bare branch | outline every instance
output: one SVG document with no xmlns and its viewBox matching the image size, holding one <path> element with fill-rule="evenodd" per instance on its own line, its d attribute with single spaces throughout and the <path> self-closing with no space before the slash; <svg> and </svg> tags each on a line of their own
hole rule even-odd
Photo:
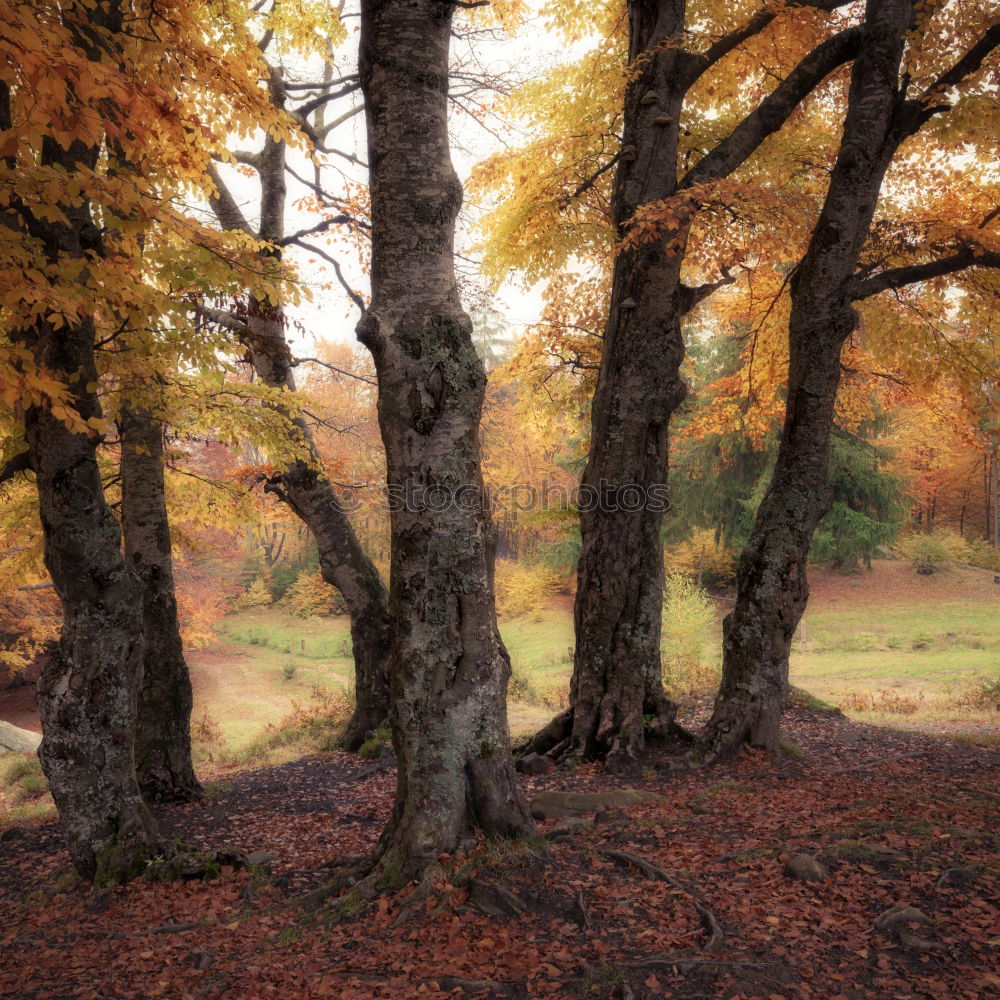
<svg viewBox="0 0 1000 1000">
<path fill-rule="evenodd" d="M 333 267 L 339 282 L 353 302 L 364 313 L 366 305 L 363 299 L 347 282 L 338 261 L 318 247 L 299 239 L 294 239 L 294 244 L 320 257 Z"/>
<path fill-rule="evenodd" d="M 779 130 L 798 105 L 835 69 L 854 58 L 860 50 L 865 28 L 857 26 L 842 31 L 823 42 L 804 57 L 779 86 L 718 145 L 697 163 L 678 183 L 679 190 L 727 176 L 749 158 L 768 136 Z"/>
<path fill-rule="evenodd" d="M 1000 253 L 964 248 L 955 254 L 928 262 L 885 270 L 862 280 L 855 281 L 851 296 L 852 300 L 861 300 L 891 289 L 896 289 L 906 285 L 929 280 L 975 267 L 1000 268 Z"/>
</svg>

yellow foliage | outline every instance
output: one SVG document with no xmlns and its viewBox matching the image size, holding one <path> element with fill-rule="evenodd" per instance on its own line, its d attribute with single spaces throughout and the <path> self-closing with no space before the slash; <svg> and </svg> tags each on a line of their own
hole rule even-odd
<svg viewBox="0 0 1000 1000">
<path fill-rule="evenodd" d="M 705 651 L 716 617 L 715 605 L 706 593 L 684 576 L 674 574 L 667 577 L 664 600 L 661 641 L 664 683 L 673 694 L 714 689 L 718 682 L 719 666 L 716 660 L 706 657 Z"/>
<path fill-rule="evenodd" d="M 557 574 L 541 566 L 526 567 L 509 560 L 497 560 L 495 578 L 497 611 L 500 616 L 509 619 L 531 615 L 539 619 L 548 601 L 560 588 L 561 582 Z"/>
<path fill-rule="evenodd" d="M 317 616 L 326 617 L 345 612 L 345 606 L 339 591 L 324 581 L 319 571 L 303 571 L 289 590 L 283 602 L 296 616 L 304 618 Z"/>
<path fill-rule="evenodd" d="M 734 578 L 738 554 L 724 545 L 719 544 L 713 531 L 709 529 L 695 529 L 688 539 L 668 549 L 665 553 L 664 560 L 667 573 L 673 575 L 682 575 L 696 580 L 700 573 L 703 584 L 713 586 L 729 582 Z"/>
<path fill-rule="evenodd" d="M 243 609 L 253 607 L 272 605 L 272 596 L 266 582 L 261 578 L 256 578 L 249 588 L 237 597 L 234 603 L 237 608 Z"/>
</svg>

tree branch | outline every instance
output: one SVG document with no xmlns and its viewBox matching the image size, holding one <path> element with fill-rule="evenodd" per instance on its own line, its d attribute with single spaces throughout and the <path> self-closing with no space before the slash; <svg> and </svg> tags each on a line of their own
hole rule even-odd
<svg viewBox="0 0 1000 1000">
<path fill-rule="evenodd" d="M 973 267 L 1000 268 L 1000 253 L 994 252 L 977 251 L 972 248 L 964 248 L 955 254 L 925 263 L 893 268 L 854 282 L 851 297 L 855 301 L 864 299 L 888 290 L 958 272 Z"/>
<path fill-rule="evenodd" d="M 294 110 L 297 114 L 307 117 L 321 107 L 330 102 L 360 89 L 360 82 L 354 82 L 347 85 L 338 91 L 332 91 L 319 95 L 303 104 Z"/>
<path fill-rule="evenodd" d="M 682 69 L 684 80 L 683 87 L 686 92 L 709 69 L 740 45 L 764 29 L 776 18 L 777 14 L 773 9 L 763 8 L 752 16 L 746 24 L 730 32 L 715 42 L 702 54 L 688 54 Z M 809 7 L 824 10 L 829 12 L 848 4 L 851 0 L 801 0 L 787 5 L 791 8 Z"/>
<path fill-rule="evenodd" d="M 303 249 L 315 254 L 331 264 L 341 285 L 354 303 L 363 313 L 367 307 L 363 299 L 347 282 L 338 261 L 321 249 L 300 239 L 294 239 L 293 243 Z"/>
<path fill-rule="evenodd" d="M 1000 22 L 992 26 L 976 44 L 966 52 L 964 56 L 925 90 L 919 99 L 906 102 L 902 105 L 898 130 L 898 142 L 915 133 L 935 115 L 951 109 L 952 105 L 943 96 L 948 90 L 958 85 L 979 70 L 983 62 L 1000 44 Z"/>
<path fill-rule="evenodd" d="M 620 150 L 611 159 L 585 180 L 581 182 L 572 194 L 565 197 L 562 202 L 562 208 L 568 207 L 575 200 L 587 191 L 594 186 L 599 177 L 612 168 L 621 158 L 624 152 Z"/>
<path fill-rule="evenodd" d="M 197 308 L 197 314 L 206 319 L 237 334 L 241 339 L 252 338 L 254 335 L 248 324 L 236 318 L 232 313 L 227 310 L 206 306 L 200 304 Z"/>
<path fill-rule="evenodd" d="M 842 31 L 822 43 L 806 55 L 779 86 L 719 144 L 688 171 L 678 184 L 678 191 L 729 175 L 747 159 L 769 135 L 779 130 L 798 105 L 835 69 L 854 58 L 859 51 L 864 37 L 864 27 L 856 26 Z"/>
<path fill-rule="evenodd" d="M 254 238 L 256 235 L 245 216 L 218 172 L 217 166 L 214 162 L 209 164 L 207 171 L 218 193 L 209 197 L 210 204 L 222 228 L 226 230 L 240 231 Z"/>
<path fill-rule="evenodd" d="M 682 285 L 682 298 L 680 306 L 681 311 L 684 315 L 721 287 L 735 282 L 736 278 L 730 274 L 728 267 L 723 266 L 721 270 L 723 277 L 716 281 L 693 286 Z"/>
<path fill-rule="evenodd" d="M 313 226 L 299 231 L 291 235 L 275 241 L 276 245 L 284 247 L 298 242 L 303 238 L 307 236 L 321 234 L 336 225 L 351 225 L 366 229 L 370 229 L 368 225 L 347 214 L 342 213 L 325 219 Z"/>
<path fill-rule="evenodd" d="M 17 473 L 32 470 L 29 453 L 24 451 L 10 459 L 0 470 L 0 486 L 14 477 Z"/>
</svg>

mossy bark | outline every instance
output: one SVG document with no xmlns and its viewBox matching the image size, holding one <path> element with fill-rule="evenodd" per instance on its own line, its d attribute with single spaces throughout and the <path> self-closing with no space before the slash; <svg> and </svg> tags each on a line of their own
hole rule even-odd
<svg viewBox="0 0 1000 1000">
<path fill-rule="evenodd" d="M 142 601 L 138 581 L 122 558 L 120 529 L 105 501 L 96 455 L 99 438 L 92 432 L 72 429 L 53 415 L 45 402 L 28 406 L 23 413 L 25 439 L 37 487 L 46 566 L 62 606 L 63 620 L 59 643 L 42 672 L 37 687 L 43 735 L 39 754 L 59 815 L 69 853 L 78 872 L 89 879 L 106 873 L 101 861 L 117 849 L 116 877 L 123 879 L 136 875 L 158 848 L 157 834 L 140 795 L 135 775 L 133 738 L 143 653 Z M 43 319 L 10 333 L 12 340 L 30 353 L 36 367 L 59 380 L 68 394 L 69 405 L 85 420 L 99 417 L 94 320 L 87 316 L 56 328 Z M 105 252 L 102 234 L 85 199 L 60 204 L 64 221 L 40 220 L 14 200 L 10 220 L 28 227 L 54 269 L 74 261 L 81 262 L 80 284 L 88 283 L 87 261 Z M 74 44 L 88 60 L 107 59 L 122 28 L 118 3 L 97 3 L 84 11 L 76 4 L 75 19 L 66 21 Z M 69 174 L 95 170 L 101 149 L 76 142 L 66 149 L 48 137 L 42 144 L 42 162 Z"/>
<path fill-rule="evenodd" d="M 746 744 L 779 753 L 780 720 L 787 696 L 790 644 L 809 598 L 806 567 L 812 535 L 833 500 L 827 472 L 843 343 L 858 324 L 852 301 L 859 255 L 870 228 L 885 172 L 898 146 L 907 135 L 907 115 L 902 113 L 899 67 L 913 11 L 912 0 L 870 1 L 866 17 L 866 41 L 853 67 L 843 136 L 823 208 L 806 252 L 791 278 L 790 357 L 786 413 L 775 469 L 738 567 L 736 606 L 724 622 L 723 677 L 712 716 L 701 739 L 701 753 L 713 760 L 725 759 Z"/>
<path fill-rule="evenodd" d="M 562 756 L 629 758 L 640 755 L 649 738 L 664 738 L 674 730 L 675 706 L 663 688 L 660 647 L 664 579 L 660 533 L 667 502 L 668 424 L 687 391 L 678 373 L 685 353 L 680 322 L 690 305 L 679 272 L 690 220 L 681 218 L 661 238 L 617 255 L 598 380 L 591 411 L 591 446 L 581 486 L 580 522 L 582 547 L 578 568 L 574 617 L 576 641 L 569 710 L 536 735 L 526 749 Z M 680 70 L 683 9 L 651 0 L 629 5 L 631 60 L 643 54 L 625 94 L 623 157 L 616 170 L 612 206 L 614 222 L 622 236 L 637 207 L 673 196 L 677 187 L 676 158 L 678 126 L 685 90 Z"/>
<path fill-rule="evenodd" d="M 455 850 L 476 829 L 493 836 L 518 836 L 534 830 L 510 755 L 505 696 L 511 666 L 496 625 L 493 594 L 493 529 L 482 483 L 478 433 L 486 376 L 471 340 L 471 325 L 460 304 L 453 264 L 454 224 L 463 193 L 450 161 L 447 122 L 448 62 L 452 7 L 437 0 L 363 0 L 360 67 L 367 116 L 373 221 L 372 301 L 357 331 L 374 356 L 379 382 L 379 420 L 387 457 L 387 478 L 391 502 L 392 560 L 389 606 L 392 624 L 390 721 L 399 770 L 394 812 L 380 844 L 381 861 L 373 877 L 397 884 L 419 873 L 441 853 Z"/>
<path fill-rule="evenodd" d="M 148 801 L 183 801 L 199 797 L 202 788 L 195 775 L 191 755 L 190 721 L 193 694 L 178 623 L 173 573 L 170 531 L 164 490 L 163 427 L 147 409 L 125 409 L 119 421 L 121 441 L 122 517 L 126 563 L 139 578 L 142 590 L 143 624 L 145 643 L 143 675 L 136 724 L 135 767 L 140 788 Z"/>
</svg>

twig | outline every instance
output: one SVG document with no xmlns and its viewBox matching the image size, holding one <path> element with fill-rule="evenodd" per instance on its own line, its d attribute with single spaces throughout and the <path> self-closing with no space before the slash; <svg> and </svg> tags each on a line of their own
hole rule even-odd
<svg viewBox="0 0 1000 1000">
<path fill-rule="evenodd" d="M 582 889 L 576 897 L 576 904 L 582 916 L 585 929 L 591 929 L 592 923 L 589 912 L 585 904 Z"/>
</svg>

